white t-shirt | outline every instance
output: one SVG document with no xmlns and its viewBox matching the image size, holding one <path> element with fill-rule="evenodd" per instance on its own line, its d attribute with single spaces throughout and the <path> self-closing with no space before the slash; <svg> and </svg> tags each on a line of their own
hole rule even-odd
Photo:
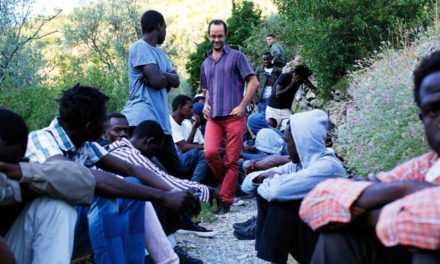
<svg viewBox="0 0 440 264">
<path fill-rule="evenodd" d="M 174 143 L 181 142 L 179 141 L 185 140 L 185 142 L 189 138 L 192 128 L 192 124 L 190 120 L 186 119 L 182 122 L 181 126 L 176 122 L 172 116 L 170 116 L 170 121 L 171 125 L 172 135 Z M 202 134 L 199 128 L 197 128 L 194 138 L 193 143 L 196 144 L 204 144 L 204 139 Z M 181 152 L 180 148 L 176 145 L 176 149 L 179 154 L 181 153 Z"/>
<path fill-rule="evenodd" d="M 272 86 L 265 86 L 264 91 L 262 97 L 262 99 L 268 99 L 271 95 L 272 90 Z M 268 76 L 270 76 L 273 70 L 273 68 L 264 68 L 265 74 Z"/>
</svg>

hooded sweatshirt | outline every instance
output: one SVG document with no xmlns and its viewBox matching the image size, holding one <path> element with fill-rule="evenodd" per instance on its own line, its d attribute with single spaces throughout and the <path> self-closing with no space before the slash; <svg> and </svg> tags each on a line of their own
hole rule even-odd
<svg viewBox="0 0 440 264">
<path fill-rule="evenodd" d="M 306 112 L 298 113 L 290 116 L 290 127 L 300 161 L 299 163 L 290 162 L 282 166 L 263 171 L 253 172 L 246 177 L 242 185 L 243 192 L 253 194 L 257 193 L 268 201 L 287 201 L 301 199 L 313 188 L 319 183 L 324 180 L 340 176 L 346 176 L 345 170 L 342 164 L 334 154 L 332 150 L 325 147 L 325 141 L 328 125 L 328 117 L 326 113 L 321 110 L 314 110 Z M 265 179 L 262 184 L 257 184 L 252 181 L 261 174 L 268 171 L 276 173 L 273 177 Z"/>
</svg>

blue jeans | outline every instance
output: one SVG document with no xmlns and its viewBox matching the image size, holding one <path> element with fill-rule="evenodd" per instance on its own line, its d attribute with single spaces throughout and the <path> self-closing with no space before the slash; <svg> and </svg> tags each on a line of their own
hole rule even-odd
<svg viewBox="0 0 440 264">
<path fill-rule="evenodd" d="M 191 180 L 197 182 L 201 183 L 205 182 L 206 178 L 206 175 L 209 167 L 204 155 L 204 151 L 202 150 L 193 149 L 184 153 L 180 153 L 179 156 L 182 166 L 185 171 L 186 174 L 193 172 L 193 174 Z"/>
<path fill-rule="evenodd" d="M 263 99 L 259 102 L 258 107 L 258 112 L 264 115 L 265 115 L 265 112 L 268 104 L 268 100 L 267 99 Z"/>
<path fill-rule="evenodd" d="M 84 231 L 85 222 L 88 223 L 88 232 L 94 257 L 94 262 L 99 264 L 110 263 L 144 263 L 145 248 L 144 233 L 144 223 L 143 225 L 145 202 L 143 201 L 124 199 L 111 199 L 95 196 L 94 200 L 90 206 L 77 206 L 78 218 L 76 236 L 76 240 L 85 234 L 78 232 Z M 128 177 L 124 180 L 137 184 L 141 184 L 136 178 Z"/>
</svg>

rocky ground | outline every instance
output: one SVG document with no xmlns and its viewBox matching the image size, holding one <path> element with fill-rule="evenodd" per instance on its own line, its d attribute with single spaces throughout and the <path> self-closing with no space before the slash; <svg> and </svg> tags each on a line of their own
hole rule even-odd
<svg viewBox="0 0 440 264">
<path fill-rule="evenodd" d="M 223 216 L 217 216 L 217 219 L 211 223 L 201 223 L 201 225 L 209 229 L 215 230 L 219 233 L 213 238 L 202 238 L 192 235 L 183 235 L 177 234 L 176 238 L 179 244 L 193 256 L 198 258 L 209 264 L 227 264 L 231 263 L 238 264 L 249 264 L 268 263 L 257 258 L 254 248 L 255 240 L 237 240 L 233 235 L 233 229 L 232 224 L 238 222 L 242 222 L 257 214 L 255 199 L 250 199 L 248 200 L 244 200 L 245 204 L 241 206 L 232 206 L 230 213 Z M 291 257 L 287 263 L 296 263 Z"/>
</svg>

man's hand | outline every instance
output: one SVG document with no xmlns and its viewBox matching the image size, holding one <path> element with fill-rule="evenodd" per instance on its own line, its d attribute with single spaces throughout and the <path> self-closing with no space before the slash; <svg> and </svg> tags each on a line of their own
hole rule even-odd
<svg viewBox="0 0 440 264">
<path fill-rule="evenodd" d="M 152 86 L 151 85 L 149 81 L 146 77 L 142 75 L 142 77 L 140 79 L 141 82 L 148 86 Z"/>
<path fill-rule="evenodd" d="M 4 162 L 0 162 L 0 172 L 4 173 L 7 177 L 18 181 L 19 180 L 22 178 L 22 172 L 20 166 L 17 164 L 13 164 Z"/>
<path fill-rule="evenodd" d="M 193 116 L 194 123 L 193 121 L 192 126 L 193 129 L 197 129 L 200 125 L 200 121 L 201 117 L 199 115 L 195 114 Z"/>
<path fill-rule="evenodd" d="M 213 203 L 214 199 L 218 205 L 221 201 L 221 196 L 218 192 L 218 191 L 211 187 L 209 187 L 210 194 L 209 199 L 209 203 L 211 208 L 214 204 Z"/>
<path fill-rule="evenodd" d="M 230 112 L 230 114 L 229 115 L 238 117 L 242 117 L 245 113 L 245 107 L 243 107 L 240 105 L 236 107 Z"/>
<path fill-rule="evenodd" d="M 263 183 L 264 179 L 268 178 L 272 178 L 276 173 L 272 171 L 269 171 L 265 172 L 261 174 L 253 180 L 254 183 L 259 184 Z"/>
<path fill-rule="evenodd" d="M 200 204 L 196 197 L 190 192 L 192 191 L 186 190 L 188 191 L 168 192 L 163 198 L 161 204 L 165 207 L 179 211 L 181 211 L 186 215 L 198 215 L 201 209 Z"/>
<path fill-rule="evenodd" d="M 209 117 L 210 109 L 211 109 L 209 104 L 204 103 L 206 104 L 204 104 L 203 113 L 204 116 L 207 120 Z"/>
</svg>

